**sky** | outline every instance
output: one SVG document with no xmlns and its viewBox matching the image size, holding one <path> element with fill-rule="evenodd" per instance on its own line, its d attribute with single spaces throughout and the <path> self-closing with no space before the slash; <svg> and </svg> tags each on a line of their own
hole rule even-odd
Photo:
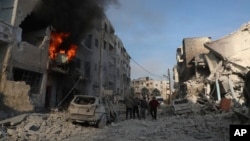
<svg viewBox="0 0 250 141">
<path fill-rule="evenodd" d="M 250 20 L 250 0 L 120 0 L 118 4 L 110 5 L 106 10 L 106 14 L 115 29 L 115 34 L 122 40 L 123 44 L 131 58 L 130 64 L 131 68 L 131 80 L 147 76 L 154 79 L 164 79 L 163 75 L 167 75 L 167 71 L 169 68 L 172 76 L 172 69 L 176 63 L 176 49 L 181 46 L 183 38 L 198 37 L 211 37 L 213 41 L 221 38 L 239 29 L 244 24 L 248 23 Z"/>
</svg>

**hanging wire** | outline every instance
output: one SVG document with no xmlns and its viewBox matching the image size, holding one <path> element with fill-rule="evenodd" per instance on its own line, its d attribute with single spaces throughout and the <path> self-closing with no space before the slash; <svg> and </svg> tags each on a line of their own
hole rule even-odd
<svg viewBox="0 0 250 141">
<path fill-rule="evenodd" d="M 131 57 L 131 60 L 136 64 L 142 69 L 146 72 L 152 75 L 153 76 L 160 78 L 162 78 L 162 76 L 157 75 L 151 72 L 146 69 L 141 65 L 138 63 Z"/>
</svg>

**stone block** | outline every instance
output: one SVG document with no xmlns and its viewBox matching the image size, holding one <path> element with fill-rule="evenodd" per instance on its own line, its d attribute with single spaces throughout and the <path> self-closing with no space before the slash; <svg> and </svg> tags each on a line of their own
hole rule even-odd
<svg viewBox="0 0 250 141">
<path fill-rule="evenodd" d="M 17 135 L 18 132 L 16 130 L 12 129 L 7 129 L 7 132 L 10 136 Z"/>
<path fill-rule="evenodd" d="M 36 131 L 40 129 L 40 125 L 33 122 L 30 122 L 24 126 L 25 131 L 30 131 L 28 130 Z"/>
</svg>

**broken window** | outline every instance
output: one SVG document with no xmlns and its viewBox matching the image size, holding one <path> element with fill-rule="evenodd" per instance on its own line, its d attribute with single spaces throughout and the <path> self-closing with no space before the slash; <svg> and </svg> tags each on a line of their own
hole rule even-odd
<svg viewBox="0 0 250 141">
<path fill-rule="evenodd" d="M 28 42 L 29 43 L 35 46 L 39 46 L 42 42 L 46 33 L 46 28 L 48 27 L 48 23 L 41 20 L 32 12 L 22 21 L 23 22 L 19 25 L 21 29 L 22 27 L 22 41 Z"/>
<path fill-rule="evenodd" d="M 44 76 L 40 73 L 30 71 L 18 68 L 13 68 L 14 81 L 25 81 L 26 83 L 26 84 L 30 85 L 31 89 L 30 88 L 30 93 L 35 94 L 39 94 L 40 90 L 41 83 L 42 81 L 42 76 Z"/>
<path fill-rule="evenodd" d="M 110 44 L 109 45 L 109 50 L 112 51 L 113 51 L 114 47 Z"/>
<path fill-rule="evenodd" d="M 104 46 L 103 44 L 104 48 L 105 51 L 106 49 L 106 43 L 107 45 L 106 41 L 103 42 Z"/>
<path fill-rule="evenodd" d="M 91 49 L 92 43 L 92 35 L 88 35 L 85 41 L 85 45 L 90 49 Z"/>
<path fill-rule="evenodd" d="M 107 24 L 105 22 L 104 27 L 104 29 L 107 33 L 108 29 Z"/>
<path fill-rule="evenodd" d="M 85 62 L 84 71 L 86 77 L 89 78 L 90 76 L 90 62 Z"/>
</svg>

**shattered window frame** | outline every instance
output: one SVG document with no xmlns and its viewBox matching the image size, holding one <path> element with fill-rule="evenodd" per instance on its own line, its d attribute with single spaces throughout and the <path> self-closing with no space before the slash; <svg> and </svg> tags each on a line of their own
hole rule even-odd
<svg viewBox="0 0 250 141">
<path fill-rule="evenodd" d="M 87 48 L 91 49 L 92 45 L 92 35 L 90 33 L 85 40 L 85 42 L 84 43 Z"/>
<path fill-rule="evenodd" d="M 87 61 L 84 63 L 84 73 L 87 78 L 90 78 L 91 72 L 91 62 Z"/>
</svg>

